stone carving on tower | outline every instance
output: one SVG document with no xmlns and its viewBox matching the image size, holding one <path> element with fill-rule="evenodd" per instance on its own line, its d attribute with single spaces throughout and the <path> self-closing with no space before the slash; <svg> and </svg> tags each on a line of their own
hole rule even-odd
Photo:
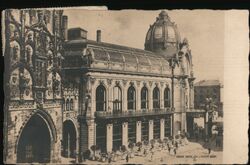
<svg viewBox="0 0 250 165">
<path fill-rule="evenodd" d="M 6 144 L 15 144 L 17 140 L 15 138 L 22 135 L 22 130 L 25 126 L 25 122 L 29 121 L 30 118 L 39 111 L 41 111 L 48 116 L 45 120 L 48 119 L 53 126 L 60 127 L 60 123 L 58 116 L 60 113 L 59 109 L 61 108 L 60 103 L 62 97 L 61 64 L 63 53 L 62 45 L 64 41 L 64 37 L 62 37 L 62 29 L 61 27 L 63 10 L 49 10 L 45 9 L 35 10 L 34 9 L 20 10 L 13 9 L 4 11 L 5 17 L 5 72 L 6 70 L 5 79 L 6 83 L 5 92 L 6 113 L 8 121 L 6 123 L 12 122 L 12 118 L 19 122 L 12 125 L 13 129 L 17 130 L 17 134 L 10 138 L 7 137 L 8 141 Z M 7 156 L 13 156 L 13 148 L 10 147 L 5 151 Z M 57 159 L 58 155 L 51 154 L 51 159 Z M 13 130 L 10 126 L 6 136 L 10 134 Z M 55 154 L 58 146 L 58 144 L 53 148 L 51 148 Z M 60 129 L 56 128 L 57 130 L 58 136 L 60 136 Z M 52 103 L 54 108 L 50 110 Z M 13 157 L 14 161 L 18 158 Z M 17 109 L 20 111 L 11 111 Z"/>
</svg>

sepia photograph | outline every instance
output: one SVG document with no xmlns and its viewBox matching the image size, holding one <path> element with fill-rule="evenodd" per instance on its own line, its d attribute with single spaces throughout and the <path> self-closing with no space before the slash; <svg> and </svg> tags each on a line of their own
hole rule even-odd
<svg viewBox="0 0 250 165">
<path fill-rule="evenodd" d="M 227 17 L 228 11 L 224 10 L 124 10 L 108 10 L 104 7 L 87 7 L 66 8 L 7 9 L 2 12 L 2 37 L 4 61 L 4 127 L 3 140 L 4 144 L 3 157 L 5 163 L 86 164 L 195 164 L 199 163 L 216 164 L 223 164 L 226 158 L 224 145 L 230 144 L 230 140 L 225 140 L 225 132 L 230 130 L 224 123 L 227 115 L 233 114 L 229 109 L 225 109 L 224 100 L 226 96 L 224 92 L 225 76 L 228 76 L 225 65 L 227 42 L 228 19 L 233 17 Z M 247 41 L 246 48 L 250 48 Z"/>
</svg>

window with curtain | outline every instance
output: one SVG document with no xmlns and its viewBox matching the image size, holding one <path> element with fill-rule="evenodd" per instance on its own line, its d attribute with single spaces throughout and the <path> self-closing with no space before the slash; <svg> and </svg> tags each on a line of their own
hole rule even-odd
<svg viewBox="0 0 250 165">
<path fill-rule="evenodd" d="M 103 85 L 99 85 L 96 90 L 96 111 L 106 111 L 106 90 L 104 86 Z"/>
<path fill-rule="evenodd" d="M 122 110 L 122 95 L 121 88 L 119 86 L 115 86 L 113 89 L 113 112 L 121 112 Z"/>
<path fill-rule="evenodd" d="M 165 88 L 164 93 L 164 107 L 167 108 L 171 106 L 170 97 L 170 89 L 169 88 Z"/>
<path fill-rule="evenodd" d="M 128 105 L 127 109 L 128 107 L 128 110 L 135 110 L 136 108 L 136 95 L 135 88 L 132 86 L 130 86 L 128 90 L 127 97 Z"/>
<path fill-rule="evenodd" d="M 153 91 L 153 108 L 155 109 L 159 109 L 160 107 L 160 92 L 158 87 L 155 87 Z"/>
<path fill-rule="evenodd" d="M 148 107 L 148 91 L 146 87 L 143 87 L 141 90 L 141 109 L 147 109 Z"/>
</svg>

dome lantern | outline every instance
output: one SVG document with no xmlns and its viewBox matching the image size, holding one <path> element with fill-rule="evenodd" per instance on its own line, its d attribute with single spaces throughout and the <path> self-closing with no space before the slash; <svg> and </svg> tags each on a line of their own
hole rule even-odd
<svg viewBox="0 0 250 165">
<path fill-rule="evenodd" d="M 180 36 L 178 31 L 177 26 L 174 22 L 171 21 L 166 11 L 162 11 L 156 19 L 156 20 L 153 25 L 150 25 L 150 27 L 147 33 L 145 41 L 145 50 L 153 51 L 154 52 L 163 56 L 168 59 L 172 57 L 176 54 L 179 49 L 180 40 Z"/>
</svg>

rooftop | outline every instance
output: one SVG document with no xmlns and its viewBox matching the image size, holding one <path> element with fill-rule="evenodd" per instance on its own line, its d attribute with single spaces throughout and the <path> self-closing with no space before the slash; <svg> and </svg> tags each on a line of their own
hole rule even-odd
<svg viewBox="0 0 250 165">
<path fill-rule="evenodd" d="M 202 80 L 200 81 L 195 83 L 194 86 L 221 86 L 221 82 L 220 84 L 219 80 Z"/>
</svg>

